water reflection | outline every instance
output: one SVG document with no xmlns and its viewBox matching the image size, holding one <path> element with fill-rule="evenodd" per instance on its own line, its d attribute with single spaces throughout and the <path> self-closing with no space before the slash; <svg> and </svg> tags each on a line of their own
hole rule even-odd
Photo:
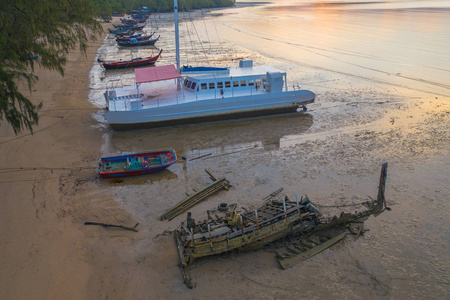
<svg viewBox="0 0 450 300">
<path fill-rule="evenodd" d="M 378 82 L 449 96 L 449 74 L 447 66 L 450 58 L 446 50 L 450 44 L 448 11 L 449 1 L 384 1 L 380 2 L 360 1 L 319 1 L 311 2 L 290 1 L 283 3 L 274 3 L 244 11 L 232 21 L 227 20 L 223 22 L 224 28 L 220 28 L 221 38 L 232 41 L 263 54 L 268 57 L 279 58 L 289 61 L 294 65 L 323 69 L 335 74 L 342 73 L 365 79 L 368 83 Z M 288 75 L 292 79 L 296 77 L 295 70 Z"/>
<path fill-rule="evenodd" d="M 174 148 L 179 157 L 184 156 L 188 159 L 197 159 L 203 157 L 213 156 L 252 149 L 257 147 L 269 150 L 279 149 L 281 139 L 288 135 L 300 135 L 309 129 L 313 123 L 313 116 L 307 113 L 292 114 L 241 120 L 235 120 L 204 124 L 146 130 L 123 131 L 117 132 L 111 131 L 110 140 L 108 138 L 109 146 L 104 148 L 111 152 L 120 152 L 127 151 L 131 152 L 162 148 Z"/>
</svg>

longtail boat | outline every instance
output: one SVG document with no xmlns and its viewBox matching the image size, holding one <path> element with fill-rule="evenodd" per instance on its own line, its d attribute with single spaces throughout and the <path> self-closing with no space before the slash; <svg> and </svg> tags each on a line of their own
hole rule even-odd
<svg viewBox="0 0 450 300">
<path fill-rule="evenodd" d="M 126 29 L 127 30 L 113 29 L 108 28 L 109 32 L 116 35 L 129 35 L 134 34 L 134 30 Z"/>
<path fill-rule="evenodd" d="M 101 157 L 99 161 L 99 175 L 103 178 L 112 178 L 132 176 L 153 173 L 165 169 L 175 163 L 177 160 L 176 154 L 174 150 L 168 149 L 170 150 L 160 150 L 145 152 L 128 154 L 116 156 Z"/>
<path fill-rule="evenodd" d="M 159 53 L 155 56 L 148 57 L 142 58 L 141 57 L 130 59 L 132 60 L 120 61 L 100 61 L 105 69 L 111 69 L 130 68 L 137 67 L 147 65 L 153 65 L 159 58 L 163 50 L 161 49 Z"/>
<path fill-rule="evenodd" d="M 138 22 L 138 20 L 132 18 L 124 19 L 121 18 L 120 21 L 123 23 L 121 24 L 132 25 L 136 25 Z"/>
<path fill-rule="evenodd" d="M 125 42 L 130 40 L 133 38 L 134 38 L 138 41 L 145 41 L 151 39 L 151 38 L 154 34 L 154 32 L 149 35 L 144 35 L 140 34 L 127 36 L 120 36 L 116 37 L 116 41 L 119 42 Z"/>
<path fill-rule="evenodd" d="M 113 25 L 116 29 L 121 30 L 128 30 L 126 29 L 133 30 L 141 30 L 146 26 L 144 25 Z"/>
<path fill-rule="evenodd" d="M 253 211 L 246 210 L 242 213 L 238 212 L 235 204 L 223 217 L 212 218 L 208 213 L 208 220 L 196 222 L 189 211 L 187 214 L 187 218 L 174 233 L 180 260 L 179 264 L 181 268 L 185 283 L 189 288 L 193 287 L 187 268 L 198 258 L 224 253 L 235 249 L 244 250 L 255 250 L 269 243 L 288 237 L 302 236 L 334 227 L 343 227 L 353 221 L 359 220 L 372 214 L 380 214 L 386 207 L 386 202 L 384 194 L 387 174 L 387 163 L 382 165 L 377 200 L 368 201 L 363 203 L 367 209 L 358 213 L 343 213 L 338 217 L 324 218 L 318 208 L 306 196 L 299 199 L 296 194 L 296 200 L 292 201 L 286 196 L 280 200 L 273 197 L 268 198 L 262 206 Z M 328 242 L 320 241 L 310 247 L 318 246 L 322 243 L 320 251 L 343 238 L 346 235 L 339 231 L 339 235 L 332 236 Z M 299 257 L 286 261 L 279 261 L 283 268 L 290 267 L 295 261 L 299 261 Z M 226 208 L 227 203 L 221 203 L 217 209 Z M 307 249 L 316 254 L 319 250 Z M 306 253 L 305 257 L 312 254 Z"/>
<path fill-rule="evenodd" d="M 160 36 L 157 37 L 159 38 L 154 39 L 144 40 L 140 41 L 134 38 L 132 38 L 126 41 L 117 41 L 117 44 L 120 46 L 142 46 L 153 45 L 158 41 Z"/>
</svg>

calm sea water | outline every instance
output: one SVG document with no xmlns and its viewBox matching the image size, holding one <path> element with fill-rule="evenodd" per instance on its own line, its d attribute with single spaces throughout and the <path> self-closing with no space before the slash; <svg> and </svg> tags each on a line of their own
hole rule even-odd
<svg viewBox="0 0 450 300">
<path fill-rule="evenodd" d="M 121 183 L 101 182 L 100 187 L 113 192 L 118 202 L 133 215 L 152 237 L 179 225 L 179 219 L 162 224 L 156 216 L 208 182 L 204 168 L 230 180 L 235 189 L 216 195 L 193 209 L 194 218 L 202 219 L 205 211 L 224 201 L 245 206 L 258 205 L 263 197 L 283 186 L 287 195 L 307 193 L 311 200 L 321 205 L 345 205 L 368 200 L 367 195 L 375 197 L 381 163 L 389 161 L 387 192 L 388 204 L 392 210 L 368 221 L 365 227 L 371 230 L 355 242 L 350 236 L 345 242 L 287 271 L 280 271 L 276 265 L 273 254 L 263 251 L 217 259 L 205 259 L 191 273 L 198 286 L 189 296 L 200 298 L 206 295 L 221 295 L 225 298 L 293 298 L 302 293 L 302 297 L 361 299 L 372 298 L 445 299 L 450 293 L 450 257 L 449 253 L 450 185 L 450 1 L 293 1 L 237 2 L 234 8 L 180 14 L 182 64 L 237 67 L 239 59 L 253 59 L 255 65 L 271 64 L 287 72 L 288 85 L 312 90 L 317 94 L 316 103 L 309 106 L 310 113 L 159 129 L 115 132 L 102 125 L 105 140 L 101 155 L 158 148 L 172 148 L 187 159 L 154 176 L 130 178 Z M 157 65 L 175 63 L 173 14 L 154 14 L 146 32 L 156 31 L 161 37 L 156 46 L 136 50 L 118 48 L 109 37 L 98 53 L 103 60 L 153 55 L 163 48 L 163 54 Z M 91 101 L 100 107 L 105 105 L 102 94 L 108 85 L 133 84 L 133 70 L 104 71 L 95 65 L 91 73 Z M 152 267 L 169 276 L 170 296 L 185 294 L 173 253 L 159 254 Z M 168 242 L 159 238 L 139 241 L 135 248 L 147 257 Z M 94 116 L 102 123 L 102 110 Z"/>
</svg>

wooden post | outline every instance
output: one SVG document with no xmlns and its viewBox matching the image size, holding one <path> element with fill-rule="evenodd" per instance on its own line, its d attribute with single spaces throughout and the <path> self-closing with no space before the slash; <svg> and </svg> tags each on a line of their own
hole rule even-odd
<svg viewBox="0 0 450 300">
<path fill-rule="evenodd" d="M 207 228 L 208 226 L 208 230 L 210 242 L 211 249 L 212 247 L 212 237 L 209 223 L 208 225 Z"/>
<path fill-rule="evenodd" d="M 258 235 L 259 233 L 259 224 L 258 219 L 257 210 L 255 210 L 255 216 L 257 229 Z"/>
<path fill-rule="evenodd" d="M 285 199 L 286 199 L 285 197 L 283 200 L 283 207 L 285 216 L 286 226 L 288 226 L 287 214 L 286 207 Z"/>
<path fill-rule="evenodd" d="M 194 247 L 195 245 L 193 230 L 194 229 L 190 228 L 191 240 Z"/>
<path fill-rule="evenodd" d="M 301 213 L 299 203 L 298 194 L 294 195 L 296 196 L 296 199 L 297 207 L 300 219 L 301 219 Z"/>
<path fill-rule="evenodd" d="M 243 218 L 242 215 L 240 215 L 240 218 L 241 230 L 243 236 L 244 234 Z"/>
</svg>

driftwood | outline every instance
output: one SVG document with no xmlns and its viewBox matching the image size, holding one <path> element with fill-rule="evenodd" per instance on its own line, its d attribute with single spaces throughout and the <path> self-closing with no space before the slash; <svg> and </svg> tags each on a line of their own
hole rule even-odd
<svg viewBox="0 0 450 300">
<path fill-rule="evenodd" d="M 139 223 L 135 223 L 137 224 L 133 227 L 129 227 L 121 225 L 108 224 L 95 222 L 85 222 L 84 225 L 97 225 L 105 227 L 108 227 L 119 228 L 136 232 L 138 232 L 138 230 L 136 228 Z"/>
</svg>

